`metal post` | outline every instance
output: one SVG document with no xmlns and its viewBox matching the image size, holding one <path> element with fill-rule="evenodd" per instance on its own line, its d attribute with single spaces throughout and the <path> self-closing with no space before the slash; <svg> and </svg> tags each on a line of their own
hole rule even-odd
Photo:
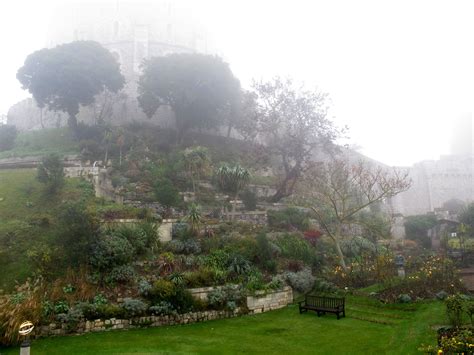
<svg viewBox="0 0 474 355">
<path fill-rule="evenodd" d="M 20 355 L 30 355 L 30 343 L 29 339 L 25 339 L 21 344 L 20 351 Z"/>
</svg>

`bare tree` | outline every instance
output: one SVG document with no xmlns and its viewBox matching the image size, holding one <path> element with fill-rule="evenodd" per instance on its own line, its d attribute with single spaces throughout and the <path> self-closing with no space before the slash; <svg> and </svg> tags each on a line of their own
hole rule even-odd
<svg viewBox="0 0 474 355">
<path fill-rule="evenodd" d="M 255 100 L 256 115 L 250 115 L 255 122 L 249 122 L 251 129 L 243 132 L 251 136 L 252 130 L 258 134 L 257 138 L 265 145 L 269 153 L 279 158 L 281 168 L 277 173 L 278 181 L 275 194 L 270 198 L 271 202 L 276 202 L 292 194 L 296 185 L 317 151 L 328 150 L 333 146 L 332 141 L 342 133 L 326 118 L 327 112 L 326 94 L 295 88 L 291 80 L 282 80 L 277 78 L 270 82 L 257 82 L 253 85 L 255 97 L 247 96 L 247 108 L 252 106 L 252 100 Z"/>
<path fill-rule="evenodd" d="M 354 165 L 345 160 L 337 159 L 327 163 L 323 163 L 313 166 L 305 176 L 304 183 L 305 201 L 314 213 L 321 227 L 334 242 L 343 269 L 347 271 L 347 266 L 340 246 L 340 242 L 352 225 L 363 225 L 362 212 L 368 208 L 408 189 L 412 183 L 407 172 L 394 169 L 388 170 L 379 167 L 375 167 L 366 162 L 360 161 Z"/>
</svg>

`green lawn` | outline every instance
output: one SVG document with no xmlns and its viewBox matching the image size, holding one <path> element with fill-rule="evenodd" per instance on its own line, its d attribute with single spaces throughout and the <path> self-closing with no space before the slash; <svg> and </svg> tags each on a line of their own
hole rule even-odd
<svg viewBox="0 0 474 355">
<path fill-rule="evenodd" d="M 313 312 L 300 315 L 296 306 L 290 306 L 284 309 L 263 314 L 187 325 L 110 332 L 35 340 L 32 345 L 32 354 L 92 354 L 135 353 L 147 354 L 156 353 L 189 353 L 224 354 L 233 353 L 268 354 L 418 354 L 417 347 L 422 343 L 434 343 L 436 333 L 429 326 L 444 323 L 444 305 L 440 302 L 427 303 L 396 309 L 376 305 L 364 299 L 351 297 L 347 302 L 347 317 L 338 321 L 334 315 L 328 315 L 318 318 Z M 4 354 L 14 354 L 18 352 L 18 347 L 0 352 Z"/>
</svg>

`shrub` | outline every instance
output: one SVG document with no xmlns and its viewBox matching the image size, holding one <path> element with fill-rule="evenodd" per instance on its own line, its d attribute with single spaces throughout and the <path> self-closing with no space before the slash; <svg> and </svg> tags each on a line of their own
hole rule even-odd
<svg viewBox="0 0 474 355">
<path fill-rule="evenodd" d="M 310 291 L 313 287 L 315 282 L 315 279 L 312 274 L 310 268 L 306 268 L 298 272 L 288 272 L 285 274 L 286 280 L 293 289 L 297 291 L 302 293 L 306 293 Z"/>
<path fill-rule="evenodd" d="M 301 260 L 307 263 L 311 263 L 314 257 L 314 253 L 311 247 L 307 241 L 302 238 L 299 234 L 293 233 L 291 234 L 287 234 L 281 235 L 277 237 L 276 242 L 277 246 L 281 249 L 282 256 L 292 259 L 297 260 Z"/>
<path fill-rule="evenodd" d="M 232 311 L 236 309 L 238 304 L 241 304 L 243 299 L 243 295 L 240 289 L 230 285 L 227 286 L 214 288 L 208 295 L 208 302 L 210 307 L 214 309 L 226 309 Z"/>
<path fill-rule="evenodd" d="M 147 296 L 150 291 L 151 291 L 152 287 L 152 286 L 147 280 L 141 279 L 138 284 L 138 288 L 139 294 L 143 296 Z"/>
<path fill-rule="evenodd" d="M 91 320 L 99 319 L 100 318 L 104 319 L 115 318 L 123 318 L 126 316 L 125 311 L 121 306 L 113 304 L 96 305 L 92 304 L 83 304 L 82 309 L 83 313 L 86 319 Z"/>
<path fill-rule="evenodd" d="M 331 282 L 324 279 L 320 279 L 316 278 L 314 286 L 313 291 L 320 293 L 326 293 L 330 294 L 335 293 L 339 290 L 337 286 Z"/>
<path fill-rule="evenodd" d="M 145 231 L 138 227 L 132 225 L 132 226 L 123 225 L 118 228 L 112 232 L 112 234 L 123 239 L 127 240 L 133 248 L 137 254 L 143 254 L 147 249 L 150 244 L 148 240 L 148 236 L 146 235 Z"/>
<path fill-rule="evenodd" d="M 61 322 L 66 324 L 66 329 L 70 332 L 76 330 L 78 324 L 84 317 L 83 310 L 79 307 L 72 307 L 66 312 L 68 313 L 61 313 L 57 315 L 56 319 Z"/>
<path fill-rule="evenodd" d="M 185 280 L 187 287 L 205 287 L 213 285 L 215 280 L 215 273 L 212 268 L 208 267 L 202 267 L 197 270 L 193 272 L 185 273 Z"/>
<path fill-rule="evenodd" d="M 152 289 L 149 292 L 150 297 L 154 297 L 158 301 L 167 299 L 173 295 L 175 291 L 175 285 L 170 281 L 164 279 L 160 279 L 154 282 Z"/>
<path fill-rule="evenodd" d="M 166 249 L 176 254 L 187 254 L 185 255 L 194 254 L 198 254 L 202 251 L 201 250 L 199 243 L 194 239 L 189 238 L 187 239 L 176 239 L 172 240 L 167 244 Z"/>
<path fill-rule="evenodd" d="M 152 314 L 160 316 L 169 315 L 174 315 L 178 314 L 176 310 L 174 309 L 172 304 L 168 302 L 164 301 L 162 301 L 153 306 L 150 307 L 149 310 Z"/>
<path fill-rule="evenodd" d="M 134 280 L 136 276 L 136 273 L 134 269 L 131 265 L 121 265 L 113 268 L 106 277 L 105 280 L 108 283 L 128 283 Z"/>
<path fill-rule="evenodd" d="M 412 300 L 411 296 L 407 294 L 400 294 L 398 297 L 398 302 L 401 303 L 410 303 Z"/>
<path fill-rule="evenodd" d="M 436 294 L 436 298 L 439 300 L 444 300 L 448 297 L 448 293 L 444 291 L 441 291 Z"/>
<path fill-rule="evenodd" d="M 176 206 L 181 202 L 178 189 L 174 185 L 170 179 L 164 178 L 160 178 L 155 182 L 154 186 L 154 190 L 155 196 L 160 204 L 168 208 Z"/>
<path fill-rule="evenodd" d="M 18 133 L 16 127 L 12 125 L 6 125 L 0 124 L 0 152 L 12 149 L 14 146 L 16 138 Z"/>
<path fill-rule="evenodd" d="M 298 230 L 303 231 L 308 229 L 309 223 L 308 214 L 300 208 L 291 207 L 281 211 L 268 211 L 268 222 L 271 227 L 276 229 L 291 230 Z"/>
<path fill-rule="evenodd" d="M 127 239 L 113 235 L 101 235 L 94 244 L 90 258 L 90 262 L 92 266 L 100 270 L 105 270 L 116 266 L 120 266 L 131 262 L 134 255 L 134 249 Z"/>
<path fill-rule="evenodd" d="M 262 274 L 258 271 L 254 271 L 248 278 L 245 286 L 248 291 L 253 292 L 260 290 L 263 290 L 265 287 L 265 282 Z"/>
<path fill-rule="evenodd" d="M 64 182 L 64 167 L 62 159 L 56 154 L 51 154 L 43 158 L 37 169 L 37 177 L 38 181 L 46 185 L 47 191 L 49 193 L 55 193 L 59 188 L 63 186 Z"/>
<path fill-rule="evenodd" d="M 137 299 L 129 298 L 124 298 L 123 302 L 121 306 L 124 310 L 127 317 L 134 317 L 144 315 L 148 307 L 143 301 Z"/>
<path fill-rule="evenodd" d="M 57 243 L 62 247 L 65 252 L 69 265 L 77 265 L 86 261 L 91 252 L 91 247 L 97 239 L 99 227 L 99 224 L 95 216 L 88 212 L 84 204 L 80 203 L 68 203 L 62 206 L 59 216 L 59 226 L 57 236 Z"/>
<path fill-rule="evenodd" d="M 227 261 L 227 267 L 229 272 L 238 275 L 246 275 L 250 272 L 251 268 L 251 265 L 249 261 L 241 255 L 239 254 L 233 254 Z"/>
<path fill-rule="evenodd" d="M 280 289 L 285 286 L 285 281 L 283 276 L 281 275 L 275 275 L 277 276 L 273 276 L 271 281 L 266 285 L 266 288 L 276 290 L 276 289 Z"/>
<path fill-rule="evenodd" d="M 459 327 L 462 323 L 462 318 L 464 307 L 465 300 L 460 294 L 456 294 L 448 297 L 445 302 L 446 304 L 446 310 L 448 318 L 452 326 Z"/>
</svg>

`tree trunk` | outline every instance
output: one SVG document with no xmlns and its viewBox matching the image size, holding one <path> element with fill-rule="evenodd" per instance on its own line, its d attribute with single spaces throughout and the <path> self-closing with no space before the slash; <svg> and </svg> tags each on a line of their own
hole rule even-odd
<svg viewBox="0 0 474 355">
<path fill-rule="evenodd" d="M 333 238 L 333 239 L 335 243 L 337 253 L 339 257 L 341 266 L 346 273 L 348 270 L 347 266 L 345 262 L 345 259 L 343 254 L 338 240 L 336 239 L 338 238 Z"/>
<path fill-rule="evenodd" d="M 40 107 L 40 124 L 42 129 L 44 129 L 43 116 L 43 109 L 44 108 Z"/>
<path fill-rule="evenodd" d="M 69 114 L 68 121 L 68 126 L 74 131 L 76 131 L 78 125 L 76 116 L 72 114 Z"/>
<path fill-rule="evenodd" d="M 104 168 L 108 167 L 107 166 L 108 154 L 108 147 L 106 147 L 105 153 L 104 164 Z"/>
</svg>

